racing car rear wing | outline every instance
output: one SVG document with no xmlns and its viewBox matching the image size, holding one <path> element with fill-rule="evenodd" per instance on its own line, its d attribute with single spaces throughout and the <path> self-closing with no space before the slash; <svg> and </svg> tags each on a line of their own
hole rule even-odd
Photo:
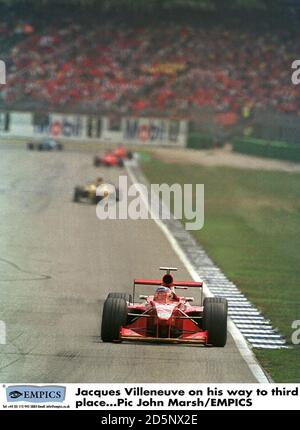
<svg viewBox="0 0 300 430">
<path fill-rule="evenodd" d="M 192 287 L 196 287 L 200 288 L 204 285 L 202 281 L 198 282 L 190 281 L 174 281 L 173 279 L 172 286 L 174 287 L 179 286 L 188 287 L 188 288 Z M 159 280 L 139 279 L 134 279 L 134 285 L 148 285 L 159 286 L 164 285 L 163 281 L 161 279 Z"/>
</svg>

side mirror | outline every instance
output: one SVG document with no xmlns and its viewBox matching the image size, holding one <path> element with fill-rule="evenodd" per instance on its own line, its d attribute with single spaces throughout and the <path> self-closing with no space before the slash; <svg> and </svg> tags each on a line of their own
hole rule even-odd
<svg viewBox="0 0 300 430">
<path fill-rule="evenodd" d="M 193 302 L 194 301 L 194 297 L 185 297 L 185 301 L 188 302 Z"/>
<path fill-rule="evenodd" d="M 146 300 L 147 300 L 148 296 L 144 295 L 140 295 L 139 298 L 139 299 Z"/>
</svg>

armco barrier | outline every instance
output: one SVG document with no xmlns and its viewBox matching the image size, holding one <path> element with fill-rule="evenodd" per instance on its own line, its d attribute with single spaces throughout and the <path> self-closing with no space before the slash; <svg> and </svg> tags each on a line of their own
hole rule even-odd
<svg viewBox="0 0 300 430">
<path fill-rule="evenodd" d="M 300 162 L 300 147 L 295 145 L 288 144 L 284 142 L 271 141 L 259 139 L 251 138 L 237 138 L 233 140 L 233 150 L 237 152 L 261 157 L 270 158 L 289 161 L 296 162 Z"/>
</svg>

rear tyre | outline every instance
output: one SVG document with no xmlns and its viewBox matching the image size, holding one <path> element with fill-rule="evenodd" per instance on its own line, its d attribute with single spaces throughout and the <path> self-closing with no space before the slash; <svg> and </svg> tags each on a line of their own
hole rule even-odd
<svg viewBox="0 0 300 430">
<path fill-rule="evenodd" d="M 208 344 L 218 347 L 224 347 L 226 343 L 227 337 L 227 313 L 228 307 L 227 300 L 224 298 L 211 297 L 213 298 L 205 298 L 203 304 L 204 308 L 203 313 L 203 329 L 208 331 Z"/>
<path fill-rule="evenodd" d="M 104 198 L 101 196 L 97 196 L 97 195 L 93 197 L 92 202 L 93 204 L 97 204 Z"/>
<path fill-rule="evenodd" d="M 94 159 L 94 166 L 98 167 L 99 166 L 101 165 L 101 162 L 97 156 L 95 156 Z"/>
<path fill-rule="evenodd" d="M 133 152 L 129 151 L 127 153 L 127 157 L 129 160 L 133 159 Z"/>
<path fill-rule="evenodd" d="M 110 297 L 112 298 L 107 298 L 104 304 L 102 317 L 101 336 L 103 342 L 107 342 L 120 341 L 120 330 L 122 326 L 126 324 L 128 311 L 126 300 L 123 298 L 118 298 Z"/>
<path fill-rule="evenodd" d="M 80 189 L 79 187 L 75 187 L 73 199 L 74 202 L 78 202 L 80 199 Z"/>
<path fill-rule="evenodd" d="M 122 298 L 126 300 L 127 302 L 132 303 L 132 296 L 131 294 L 123 293 L 109 293 L 107 297 L 107 299 L 112 298 Z"/>
<path fill-rule="evenodd" d="M 30 150 L 34 150 L 34 144 L 32 143 L 28 143 L 27 145 L 27 149 Z"/>
<path fill-rule="evenodd" d="M 64 150 L 63 149 L 63 145 L 60 143 L 57 144 L 57 149 L 60 151 Z"/>
<path fill-rule="evenodd" d="M 118 166 L 120 167 L 124 167 L 124 163 L 123 159 L 119 159 L 118 162 Z"/>
<path fill-rule="evenodd" d="M 120 200 L 120 192 L 118 188 L 116 188 L 115 196 L 116 200 L 116 202 L 119 202 Z"/>
</svg>

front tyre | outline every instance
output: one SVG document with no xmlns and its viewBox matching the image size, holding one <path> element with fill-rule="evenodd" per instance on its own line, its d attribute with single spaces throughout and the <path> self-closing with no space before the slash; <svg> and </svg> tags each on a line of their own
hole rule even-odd
<svg viewBox="0 0 300 430">
<path fill-rule="evenodd" d="M 107 297 L 107 299 L 112 298 L 122 298 L 126 300 L 127 302 L 132 303 L 132 295 L 130 294 L 124 293 L 120 293 L 112 292 L 114 293 L 109 293 Z"/>
<path fill-rule="evenodd" d="M 203 304 L 204 308 L 203 313 L 203 329 L 208 331 L 208 339 L 207 343 L 217 347 L 224 347 L 226 343 L 227 339 L 227 313 L 228 307 L 227 300 L 224 298 L 211 297 L 213 298 L 205 298 Z"/>
<path fill-rule="evenodd" d="M 120 341 L 120 331 L 121 327 L 125 325 L 127 320 L 128 309 L 126 300 L 123 298 L 119 298 L 111 297 L 106 299 L 104 303 L 103 311 L 102 315 L 101 336 L 103 342 L 109 342 Z"/>
</svg>

